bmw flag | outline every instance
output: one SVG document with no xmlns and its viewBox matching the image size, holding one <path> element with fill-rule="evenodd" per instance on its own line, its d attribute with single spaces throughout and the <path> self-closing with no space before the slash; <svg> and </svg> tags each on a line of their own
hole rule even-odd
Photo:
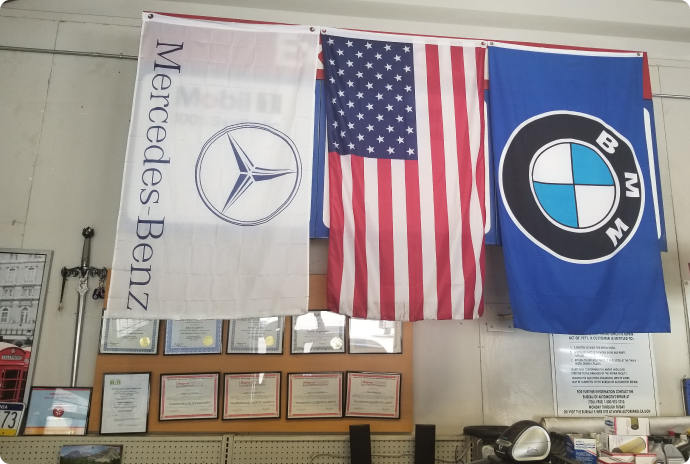
<svg viewBox="0 0 690 464">
<path fill-rule="evenodd" d="M 499 198 L 499 219 L 511 302 L 516 327 L 531 331 L 570 334 L 670 332 L 670 323 L 657 236 L 659 213 L 654 189 L 656 179 L 649 112 L 645 108 L 643 97 L 643 58 L 636 53 L 615 53 L 549 49 L 502 44 L 489 48 L 489 63 L 491 134 Z"/>
<path fill-rule="evenodd" d="M 249 24 L 184 19 L 162 14 L 144 14 L 133 109 L 126 156 L 107 317 L 149 319 L 230 319 L 307 313 L 309 289 L 309 230 L 311 169 L 314 127 L 314 100 L 319 34 L 316 27 Z"/>
</svg>

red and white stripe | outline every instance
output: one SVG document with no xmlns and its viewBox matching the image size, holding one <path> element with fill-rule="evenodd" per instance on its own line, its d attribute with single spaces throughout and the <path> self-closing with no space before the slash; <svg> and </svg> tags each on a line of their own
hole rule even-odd
<svg viewBox="0 0 690 464">
<path fill-rule="evenodd" d="M 435 39 L 430 43 L 407 37 L 401 41 L 413 41 L 417 127 L 418 161 L 375 159 L 329 153 L 330 231 L 328 274 L 328 309 L 359 318 L 388 320 L 471 319 L 479 317 L 483 311 L 485 194 L 484 129 L 484 106 L 483 89 L 485 48 L 453 45 L 453 40 Z M 392 40 L 387 36 L 377 40 Z"/>
</svg>

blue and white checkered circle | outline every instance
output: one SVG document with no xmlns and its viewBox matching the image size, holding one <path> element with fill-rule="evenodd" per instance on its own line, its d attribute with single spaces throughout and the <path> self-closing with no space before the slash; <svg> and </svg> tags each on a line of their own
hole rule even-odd
<svg viewBox="0 0 690 464">
<path fill-rule="evenodd" d="M 569 229 L 591 229 L 604 222 L 615 207 L 618 193 L 618 189 L 610 168 L 599 153 L 589 146 L 572 142 L 563 142 L 554 145 L 539 153 L 533 163 L 531 173 L 531 181 L 535 198 L 541 207 L 542 212 L 554 222 Z"/>
</svg>

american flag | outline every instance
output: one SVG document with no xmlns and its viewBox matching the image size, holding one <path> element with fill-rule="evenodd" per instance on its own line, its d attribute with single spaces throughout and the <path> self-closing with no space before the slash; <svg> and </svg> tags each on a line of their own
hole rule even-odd
<svg viewBox="0 0 690 464">
<path fill-rule="evenodd" d="M 355 317 L 382 320 L 471 319 L 479 317 L 483 311 L 485 188 L 483 93 L 485 48 L 478 42 L 413 36 L 400 36 L 329 29 L 322 37 L 327 110 L 330 219 L 327 302 L 328 309 Z"/>
</svg>

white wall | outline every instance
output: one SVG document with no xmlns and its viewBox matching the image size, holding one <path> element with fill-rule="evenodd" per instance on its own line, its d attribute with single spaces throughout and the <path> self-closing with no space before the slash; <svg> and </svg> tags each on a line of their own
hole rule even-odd
<svg viewBox="0 0 690 464">
<path fill-rule="evenodd" d="M 57 313 L 61 267 L 78 265 L 82 241 L 80 230 L 88 224 L 96 229 L 92 257 L 93 266 L 111 266 L 125 150 L 136 67 L 136 61 L 0 50 L 0 246 L 55 250 L 35 380 L 36 385 L 68 385 L 75 323 L 76 291 L 69 283 L 63 312 Z M 683 2 L 643 0 L 528 0 L 463 1 L 443 0 L 303 0 L 287 2 L 279 0 L 191 1 L 83 0 L 16 0 L 0 8 L 0 46 L 8 46 L 137 55 L 141 10 L 414 33 L 526 41 L 649 51 L 654 92 L 690 95 L 690 10 Z M 484 318 L 477 321 L 417 322 L 414 328 L 414 411 L 416 423 L 435 423 L 439 434 L 461 433 L 463 425 L 503 423 L 554 414 L 548 335 L 516 331 L 510 333 L 489 331 Z M 685 151 L 690 142 L 690 100 L 654 99 L 669 250 L 662 256 L 672 322 L 672 333 L 653 336 L 662 415 L 682 414 L 680 379 L 690 373 L 687 320 L 681 284 L 690 277 L 690 183 L 685 179 L 690 167 Z M 488 247 L 486 294 L 489 312 L 503 311 L 508 300 L 501 248 Z M 91 385 L 96 357 L 101 302 L 88 301 L 79 385 Z M 325 273 L 325 240 L 312 243 L 311 273 Z"/>
</svg>

